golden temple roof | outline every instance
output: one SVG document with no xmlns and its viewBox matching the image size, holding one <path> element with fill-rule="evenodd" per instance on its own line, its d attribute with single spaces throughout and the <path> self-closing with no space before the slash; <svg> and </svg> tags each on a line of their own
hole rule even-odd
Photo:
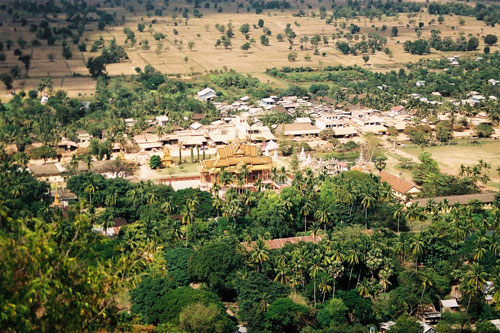
<svg viewBox="0 0 500 333">
<path fill-rule="evenodd" d="M 237 170 L 240 166 L 244 164 L 248 165 L 250 170 L 261 170 L 271 168 L 272 158 L 268 156 L 257 156 L 257 147 L 254 145 L 241 143 L 241 142 L 237 137 L 231 144 L 226 146 L 217 148 L 217 157 L 200 161 L 202 172 L 217 172 L 222 168 L 233 169 Z"/>
</svg>

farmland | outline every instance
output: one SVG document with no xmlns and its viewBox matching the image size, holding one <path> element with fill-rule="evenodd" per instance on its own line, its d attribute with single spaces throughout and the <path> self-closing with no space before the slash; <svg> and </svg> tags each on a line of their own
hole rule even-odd
<svg viewBox="0 0 500 333">
<path fill-rule="evenodd" d="M 320 2 L 298 3 L 285 10 L 273 9 L 257 14 L 252 10 L 248 12 L 246 7 L 238 8 L 238 3 L 220 3 L 217 11 L 214 7 L 197 9 L 203 16 L 199 18 L 193 17 L 190 5 L 188 18 L 183 18 L 181 8 L 186 8 L 186 4 L 171 2 L 167 8 L 160 2 L 155 3 L 155 8 L 163 8 L 161 16 L 154 15 L 155 11 L 146 11 L 144 4 L 128 2 L 127 6 L 134 6 L 133 14 L 124 6 L 112 8 L 108 3 L 100 3 L 100 9 L 116 17 L 115 22 L 99 30 L 96 22 L 87 23 L 79 41 L 86 44 L 86 51 L 82 52 L 77 45 L 68 40 L 67 46 L 71 51 L 72 57 L 66 60 L 62 55 L 62 41 L 58 39 L 51 47 L 44 41 L 38 46 L 31 46 L 30 42 L 35 38 L 35 33 L 30 31 L 30 24 L 39 24 L 43 19 L 39 17 L 29 17 L 25 25 L 18 21 L 12 23 L 6 10 L 0 11 L 0 15 L 5 23 L 0 27 L 1 40 L 6 44 L 7 39 L 17 41 L 20 37 L 29 43 L 23 50 L 23 54 L 31 54 L 31 64 L 28 71 L 15 80 L 13 88 L 28 90 L 35 88 L 39 78 L 50 76 L 54 81 L 54 88 L 66 90 L 70 96 L 91 96 L 95 88 L 95 81 L 90 78 L 86 66 L 88 59 L 99 55 L 98 48 L 91 52 L 93 44 L 100 39 L 107 43 L 115 38 L 118 45 L 123 46 L 129 58 L 107 66 L 107 71 L 110 76 L 136 73 L 135 69 L 150 65 L 164 73 L 181 76 L 185 78 L 215 70 L 233 69 L 242 73 L 254 75 L 263 82 L 281 86 L 285 84 L 264 74 L 265 69 L 273 67 L 294 66 L 308 66 L 315 68 L 331 65 L 357 65 L 377 71 L 386 71 L 400 68 L 409 62 L 415 62 L 423 58 L 436 58 L 469 52 L 443 52 L 432 49 L 429 55 L 414 55 L 403 52 L 404 41 L 420 38 L 430 38 L 432 30 L 441 30 L 441 38 L 476 37 L 481 41 L 478 50 L 482 50 L 484 46 L 482 39 L 485 35 L 496 32 L 496 28 L 470 17 L 445 15 L 444 22 L 439 23 L 436 16 L 423 11 L 416 13 L 404 13 L 376 18 L 357 17 L 351 19 L 339 18 L 329 24 L 319 15 L 321 6 L 332 7 Z M 387 40 L 385 47 L 391 51 L 387 54 L 381 51 L 366 53 L 369 59 L 365 62 L 362 55 L 344 54 L 335 46 L 337 42 L 345 40 L 345 36 L 332 40 L 332 34 L 341 31 L 347 32 L 351 23 L 361 28 L 354 36 L 354 40 L 363 39 L 373 32 Z M 0 71 L 7 71 L 15 65 L 22 65 L 12 53 L 18 47 L 14 44 L 10 50 L 4 50 L 7 59 L 0 63 Z M 233 35 L 230 47 L 215 46 L 216 41 L 223 35 L 221 25 L 226 33 L 232 24 Z M 291 45 L 285 36 L 282 42 L 277 39 L 278 34 L 283 34 L 288 23 L 297 36 Z M 62 27 L 66 25 L 64 13 L 50 18 L 51 26 Z M 328 38 L 327 44 L 323 41 L 315 46 L 310 41 L 314 35 Z M 129 28 L 135 35 L 135 43 L 127 39 L 124 28 Z M 240 27 L 248 23 L 250 28 L 247 37 L 240 31 Z M 263 45 L 260 39 L 263 34 L 269 39 L 269 45 Z M 398 27 L 397 37 L 391 37 L 391 27 Z M 296 54 L 296 60 L 290 63 L 288 56 L 291 52 Z M 250 46 L 248 50 L 241 50 L 242 45 L 248 42 Z M 420 29 L 415 29 L 419 22 L 424 23 Z M 492 46 L 491 52 L 498 50 L 498 46 Z M 326 16 L 333 12 L 326 8 Z M 303 10 L 303 15 L 297 16 L 299 10 Z M 264 21 L 261 28 L 258 24 L 259 20 Z M 144 24 L 144 29 L 138 30 L 140 24 Z M 155 39 L 155 35 L 164 37 Z"/>
</svg>

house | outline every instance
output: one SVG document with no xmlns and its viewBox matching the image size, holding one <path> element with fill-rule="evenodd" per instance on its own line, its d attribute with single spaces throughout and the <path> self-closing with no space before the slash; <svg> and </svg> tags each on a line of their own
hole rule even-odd
<svg viewBox="0 0 500 333">
<path fill-rule="evenodd" d="M 296 244 L 300 242 L 309 242 L 318 243 L 322 240 L 322 236 L 299 236 L 295 237 L 283 238 L 278 239 L 268 240 L 265 241 L 267 246 L 270 250 L 279 249 L 283 247 L 287 244 Z M 242 242 L 241 244 L 246 250 L 251 251 L 255 243 L 256 242 Z"/>
<path fill-rule="evenodd" d="M 158 125 L 159 126 L 166 126 L 168 124 L 169 118 L 168 116 L 159 116 L 155 118 L 156 122 Z"/>
<path fill-rule="evenodd" d="M 66 170 L 61 163 L 47 163 L 43 164 L 28 164 L 28 170 L 39 180 L 49 182 L 49 183 L 62 182 L 64 181 L 64 177 L 62 175 Z"/>
<path fill-rule="evenodd" d="M 111 237 L 119 234 L 121 228 L 127 225 L 127 221 L 125 219 L 121 218 L 114 218 L 113 221 L 114 223 L 113 227 L 107 228 L 106 230 L 101 226 L 94 226 L 93 229 L 94 232 L 100 234 L 104 235 L 108 237 Z"/>
<path fill-rule="evenodd" d="M 395 106 L 390 109 L 391 112 L 397 115 L 407 114 L 407 112 L 404 106 L 400 105 L 396 106 Z"/>
<path fill-rule="evenodd" d="M 389 331 L 392 326 L 396 325 L 397 324 L 393 321 L 388 321 L 390 322 L 386 322 L 380 323 L 380 327 L 379 325 L 380 330 L 379 330 L 381 333 L 385 333 Z"/>
<path fill-rule="evenodd" d="M 418 87 L 424 87 L 426 83 L 425 81 L 421 80 L 417 81 L 416 81 L 415 85 Z"/>
<path fill-rule="evenodd" d="M 379 177 L 380 175 L 380 181 L 388 183 L 391 187 L 395 196 L 400 199 L 405 200 L 409 196 L 414 195 L 420 192 L 418 188 L 415 183 L 407 181 L 404 179 L 396 176 L 392 174 L 385 171 L 381 171 Z"/>
<path fill-rule="evenodd" d="M 493 301 L 494 287 L 494 283 L 491 281 L 486 281 L 486 283 L 484 285 L 483 291 L 484 299 L 487 304 L 491 304 Z"/>
<path fill-rule="evenodd" d="M 87 131 L 83 130 L 78 130 L 77 129 L 76 134 L 78 138 L 80 144 L 81 143 L 90 142 L 92 138 L 92 137 Z"/>
<path fill-rule="evenodd" d="M 418 306 L 417 310 L 416 315 L 423 323 L 428 324 L 434 324 L 441 319 L 441 313 L 437 311 L 436 310 L 433 304 L 432 303 L 430 304 L 422 304 Z"/>
<path fill-rule="evenodd" d="M 158 136 L 153 134 L 146 133 L 144 134 L 134 136 L 133 140 L 139 147 L 141 151 L 151 151 L 154 149 L 160 149 L 163 145 L 161 141 L 160 143 Z"/>
<path fill-rule="evenodd" d="M 202 128 L 203 126 L 203 125 L 197 122 L 194 123 L 189 126 L 190 129 L 194 130 L 198 130 Z"/>
<path fill-rule="evenodd" d="M 282 124 L 275 128 L 275 134 L 279 136 L 283 135 L 286 137 L 291 137 L 314 136 L 318 136 L 320 131 L 316 126 L 310 124 L 304 123 L 294 123 L 290 124 Z"/>
<path fill-rule="evenodd" d="M 495 85 L 493 86 L 500 85 L 500 80 L 493 79 L 489 79 L 488 82 L 490 85 Z"/>
<path fill-rule="evenodd" d="M 312 124 L 312 120 L 308 117 L 299 117 L 295 119 L 294 123 L 307 123 Z"/>
<path fill-rule="evenodd" d="M 411 201 L 415 203 L 420 207 L 425 207 L 428 201 L 432 200 L 436 203 L 440 203 L 446 201 L 450 206 L 456 204 L 466 205 L 472 202 L 480 202 L 486 205 L 490 204 L 494 202 L 496 193 L 494 192 L 487 193 L 482 193 L 462 195 L 448 196 L 444 196 L 429 198 L 418 199 Z"/>
<path fill-rule="evenodd" d="M 457 312 L 459 310 L 459 306 L 456 299 L 450 299 L 448 300 L 441 300 L 440 303 L 441 308 L 441 312 L 449 311 L 453 312 Z"/>
<path fill-rule="evenodd" d="M 419 321 L 419 323 L 422 327 L 423 329 L 422 333 L 436 333 L 436 330 L 425 322 L 423 321 Z"/>
<path fill-rule="evenodd" d="M 495 320 L 490 320 L 491 323 L 496 327 L 499 332 L 500 330 L 500 319 L 493 319 Z"/>
<path fill-rule="evenodd" d="M 200 100 L 205 101 L 209 101 L 216 97 L 217 96 L 215 91 L 212 89 L 207 87 L 207 88 L 197 92 L 197 98 Z"/>
<path fill-rule="evenodd" d="M 270 109 L 274 107 L 276 103 L 275 99 L 268 97 L 270 98 L 263 98 L 263 99 L 259 101 L 260 106 L 264 108 L 269 110 Z M 284 111 L 285 110 L 286 112 L 286 109 L 282 107 Z"/>
</svg>

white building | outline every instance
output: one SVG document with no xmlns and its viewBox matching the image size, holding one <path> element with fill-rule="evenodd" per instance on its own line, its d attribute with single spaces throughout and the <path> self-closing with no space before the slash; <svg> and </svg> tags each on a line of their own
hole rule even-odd
<svg viewBox="0 0 500 333">
<path fill-rule="evenodd" d="M 204 89 L 198 92 L 197 93 L 197 98 L 203 101 L 207 101 L 211 100 L 215 97 L 217 96 L 215 91 L 212 89 L 207 87 L 207 88 Z"/>
</svg>

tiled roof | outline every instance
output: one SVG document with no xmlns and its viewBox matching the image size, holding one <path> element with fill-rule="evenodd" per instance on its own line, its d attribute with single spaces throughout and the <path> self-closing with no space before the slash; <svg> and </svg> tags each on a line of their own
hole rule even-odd
<svg viewBox="0 0 500 333">
<path fill-rule="evenodd" d="M 450 196 L 443 196 L 439 197 L 418 199 L 413 201 L 413 202 L 417 203 L 419 207 L 425 207 L 430 199 L 437 203 L 447 200 L 449 205 L 457 204 L 467 204 L 471 202 L 476 200 L 485 203 L 492 203 L 495 199 L 496 192 L 491 192 L 489 193 L 482 193 L 462 195 Z"/>
<path fill-rule="evenodd" d="M 299 237 L 279 238 L 281 239 L 266 240 L 267 247 L 272 250 L 277 249 L 284 247 L 287 243 L 294 244 L 301 242 L 312 242 L 317 243 L 322 240 L 321 236 L 297 236 Z M 241 242 L 242 246 L 249 251 L 253 248 L 255 242 L 248 243 L 246 242 Z"/>
<path fill-rule="evenodd" d="M 383 170 L 380 174 L 380 178 L 381 182 L 386 182 L 391 186 L 393 190 L 399 193 L 404 194 L 408 193 L 413 187 L 416 187 L 416 184 L 412 182 L 409 182 L 403 179 L 393 175 Z"/>
</svg>

